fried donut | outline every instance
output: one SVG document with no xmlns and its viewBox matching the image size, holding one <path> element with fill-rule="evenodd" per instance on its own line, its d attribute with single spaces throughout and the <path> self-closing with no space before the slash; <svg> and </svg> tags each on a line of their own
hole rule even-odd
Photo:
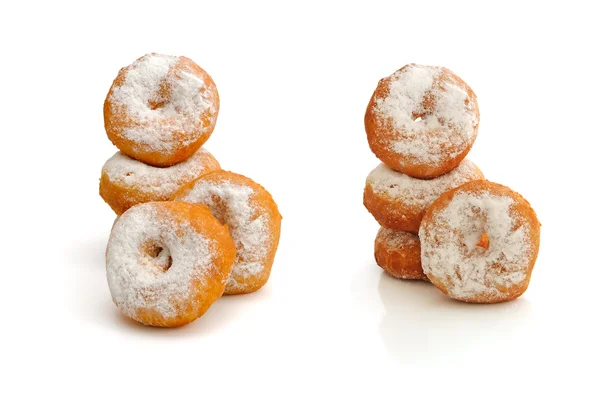
<svg viewBox="0 0 600 398">
<path fill-rule="evenodd" d="M 374 253 L 377 264 L 388 274 L 399 279 L 420 279 L 427 280 L 421 266 L 421 255 L 420 242 L 417 235 L 409 232 L 399 231 L 384 228 L 380 228 L 376 237 L 374 248 Z"/>
<path fill-rule="evenodd" d="M 100 183 L 100 195 L 118 216 L 136 204 L 154 201 L 167 201 L 184 185 L 203 175 L 220 169 L 219 162 L 206 150 L 202 148 L 186 160 L 170 167 L 162 168 L 151 166 L 131 158 L 119 151 L 103 165 Z"/>
<path fill-rule="evenodd" d="M 135 159 L 154 166 L 170 166 L 191 157 L 208 139 L 214 130 L 219 109 L 219 96 L 215 84 L 210 76 L 201 68 L 188 58 L 163 55 L 153 53 L 143 56 L 130 65 L 120 70 L 110 89 L 104 104 L 104 114 L 105 128 L 109 139 L 125 154 Z"/>
<path fill-rule="evenodd" d="M 425 179 L 437 177 L 457 167 L 469 151 L 476 138 L 479 124 L 479 112 L 476 95 L 468 85 L 447 68 L 409 64 L 380 81 L 368 105 L 365 117 L 365 127 L 369 144 L 372 151 L 379 159 L 393 169 L 413 177 Z"/>
<path fill-rule="evenodd" d="M 474 163 L 466 158 L 457 168 L 448 173 L 434 179 L 426 180 L 416 179 L 404 174 L 394 171 L 382 163 L 371 172 L 367 178 L 364 193 L 364 205 L 382 227 L 393 229 L 418 233 L 421 220 L 427 209 L 440 195 L 469 181 L 484 178 L 482 173 Z"/>
<path fill-rule="evenodd" d="M 177 327 L 191 322 L 199 317 L 223 294 L 226 282 L 235 258 L 235 245 L 227 230 L 205 207 L 173 202 L 147 202 L 133 207 L 124 213 L 115 223 L 112 229 L 106 253 L 107 277 L 113 300 L 123 314 L 143 324 L 164 327 Z"/>
<path fill-rule="evenodd" d="M 534 211 L 523 197 L 509 188 L 492 182 L 481 180 L 470 182 L 444 194 L 427 210 L 420 227 L 421 252 L 423 270 L 433 284 L 450 297 L 462 301 L 477 303 L 493 303 L 507 301 L 517 298 L 527 289 L 539 249 L 540 239 L 540 224 Z"/>
<path fill-rule="evenodd" d="M 261 186 L 245 176 L 222 170 L 205 175 L 185 186 L 173 196 L 173 200 L 206 205 L 219 221 L 228 226 L 236 246 L 236 259 L 230 276 L 225 289 L 225 294 L 234 294 L 249 293 L 260 289 L 268 280 L 280 237 L 281 217 L 276 204 L 269 193 Z"/>
</svg>

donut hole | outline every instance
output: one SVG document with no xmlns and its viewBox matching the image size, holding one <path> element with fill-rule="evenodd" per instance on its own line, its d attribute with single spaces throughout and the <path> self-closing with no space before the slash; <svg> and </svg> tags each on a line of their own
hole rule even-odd
<svg viewBox="0 0 600 398">
<path fill-rule="evenodd" d="M 479 241 L 476 246 L 480 247 L 487 250 L 489 247 L 489 238 L 488 234 L 484 232 L 480 237 Z"/>
<path fill-rule="evenodd" d="M 147 245 L 145 249 L 145 253 L 150 257 L 152 264 L 164 272 L 168 271 L 172 265 L 173 261 L 172 257 L 168 248 L 162 245 L 155 242 L 152 242 Z"/>
<path fill-rule="evenodd" d="M 167 79 L 162 79 L 164 80 L 160 83 L 160 87 L 148 100 L 148 105 L 151 110 L 159 111 L 163 108 L 168 104 L 168 100 L 170 96 L 170 88 Z"/>
<path fill-rule="evenodd" d="M 463 247 L 465 247 L 467 253 L 476 256 L 480 255 L 489 249 L 489 235 L 485 232 L 473 232 L 465 236 Z"/>
<path fill-rule="evenodd" d="M 149 100 L 148 101 L 148 105 L 151 110 L 158 110 L 162 108 L 166 105 L 166 102 L 160 99 L 151 99 Z"/>
<path fill-rule="evenodd" d="M 463 245 L 466 249 L 466 252 L 475 256 L 481 255 L 483 251 L 489 250 L 489 236 L 487 232 L 487 216 L 483 210 L 480 207 L 476 206 L 468 210 L 463 216 L 465 219 L 465 223 L 468 227 L 463 236 Z"/>
<path fill-rule="evenodd" d="M 171 257 L 169 254 L 168 259 L 166 266 L 164 270 L 166 271 L 171 268 L 171 267 L 173 263 L 172 255 Z"/>
<path fill-rule="evenodd" d="M 487 250 L 489 247 L 489 237 L 481 225 L 473 229 L 464 235 L 463 246 L 469 254 L 477 255 L 477 253 L 481 254 L 481 250 Z"/>
<path fill-rule="evenodd" d="M 420 113 L 413 112 L 412 115 L 413 122 L 419 123 L 424 121 L 423 120 L 426 115 L 426 113 L 424 112 L 418 112 Z"/>
</svg>

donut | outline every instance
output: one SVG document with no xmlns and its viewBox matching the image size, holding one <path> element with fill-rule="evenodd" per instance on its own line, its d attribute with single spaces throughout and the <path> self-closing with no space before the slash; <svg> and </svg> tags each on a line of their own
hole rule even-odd
<svg viewBox="0 0 600 398">
<path fill-rule="evenodd" d="M 418 236 L 413 233 L 393 230 L 385 228 L 380 228 L 377 234 L 374 247 L 374 252 L 376 263 L 388 274 L 399 279 L 418 279 L 427 280 L 421 266 L 421 255 L 420 242 Z"/>
<path fill-rule="evenodd" d="M 106 266 L 108 283 L 113 300 L 123 314 L 146 325 L 165 327 L 177 327 L 192 322 L 206 312 L 213 302 L 223 294 L 226 282 L 235 258 L 235 246 L 226 226 L 221 225 L 207 208 L 184 203 L 164 202 L 149 202 L 134 206 L 117 219 L 111 231 L 106 253 Z"/>
<path fill-rule="evenodd" d="M 465 158 L 476 138 L 479 124 L 479 112 L 476 95 L 466 83 L 448 69 L 440 67 L 409 64 L 380 81 L 368 105 L 365 117 L 365 127 L 369 144 L 372 151 L 379 159 L 393 169 L 412 177 L 424 179 L 434 178 L 452 170 Z"/>
<path fill-rule="evenodd" d="M 502 185 L 483 180 L 469 182 L 444 194 L 432 204 L 423 218 L 419 233 L 421 244 L 421 255 L 423 270 L 434 285 L 451 298 L 467 302 L 480 303 L 494 303 L 512 300 L 524 293 L 528 286 L 539 248 L 540 240 L 540 224 L 534 211 L 529 204 L 521 195 Z"/>
<path fill-rule="evenodd" d="M 221 170 L 203 176 L 182 188 L 174 196 L 172 200 L 205 205 L 221 223 L 228 225 L 230 233 L 236 245 L 236 258 L 228 281 L 225 290 L 225 294 L 236 294 L 249 293 L 260 289 L 268 280 L 280 237 L 281 217 L 276 204 L 269 193 L 261 186 L 245 176 Z"/>
<path fill-rule="evenodd" d="M 393 170 L 382 163 L 373 170 L 367 178 L 364 193 L 364 205 L 382 227 L 418 233 L 421 220 L 427 209 L 441 194 L 472 180 L 483 179 L 483 175 L 476 165 L 466 158 L 457 168 L 448 173 L 434 179 L 426 180 L 417 179 Z"/>
<path fill-rule="evenodd" d="M 210 76 L 201 68 L 188 58 L 156 54 L 154 53 L 143 56 L 130 65 L 120 70 L 109 91 L 104 104 L 104 117 L 105 127 L 108 137 L 118 149 L 128 156 L 148 164 L 161 167 L 170 166 L 189 158 L 205 143 L 214 130 L 219 109 L 219 97 L 215 84 Z"/>
<path fill-rule="evenodd" d="M 154 201 L 168 201 L 179 188 L 203 175 L 220 169 L 219 162 L 206 150 L 202 148 L 186 160 L 170 167 L 161 168 L 148 165 L 129 157 L 121 152 L 116 153 L 103 165 L 100 181 L 100 195 L 118 216 L 136 204 Z"/>
</svg>

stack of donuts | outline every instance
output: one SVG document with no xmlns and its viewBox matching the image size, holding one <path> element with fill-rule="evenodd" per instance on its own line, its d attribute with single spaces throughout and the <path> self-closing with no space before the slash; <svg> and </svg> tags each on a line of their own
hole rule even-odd
<svg viewBox="0 0 600 398">
<path fill-rule="evenodd" d="M 387 274 L 400 279 L 420 279 L 430 281 L 449 297 L 466 302 L 485 303 L 503 302 L 517 298 L 527 289 L 539 248 L 540 224 L 533 209 L 521 195 L 504 186 L 487 181 L 477 166 L 466 158 L 478 134 L 479 112 L 476 94 L 463 80 L 446 68 L 409 64 L 380 81 L 368 105 L 365 117 L 365 127 L 370 148 L 382 162 L 367 177 L 364 193 L 364 205 L 381 226 L 375 240 L 375 261 Z"/>
<path fill-rule="evenodd" d="M 109 91 L 104 104 L 105 128 L 109 139 L 120 150 L 103 165 L 100 181 L 100 195 L 118 216 L 113 226 L 106 251 L 107 278 L 113 300 L 123 314 L 144 324 L 165 327 L 181 326 L 197 319 L 222 295 L 249 293 L 260 289 L 268 280 L 279 240 L 281 219 L 276 203 L 264 188 L 245 176 L 222 170 L 218 162 L 203 146 L 214 130 L 219 110 L 219 97 L 215 83 L 205 71 L 188 58 L 163 55 L 153 53 L 140 58 L 120 71 Z"/>
</svg>

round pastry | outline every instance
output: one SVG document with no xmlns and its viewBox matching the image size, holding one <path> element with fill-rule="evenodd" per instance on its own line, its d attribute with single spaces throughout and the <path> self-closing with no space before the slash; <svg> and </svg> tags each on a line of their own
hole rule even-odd
<svg viewBox="0 0 600 398">
<path fill-rule="evenodd" d="M 173 196 L 173 200 L 203 205 L 207 206 L 220 222 L 229 226 L 229 230 L 236 246 L 236 259 L 230 276 L 225 289 L 225 294 L 234 294 L 249 293 L 260 289 L 268 280 L 280 237 L 281 217 L 276 204 L 269 193 L 261 186 L 250 179 L 241 175 L 222 170 L 205 175 L 185 186 Z"/>
<path fill-rule="evenodd" d="M 507 187 L 487 181 L 482 180 L 470 182 L 442 195 L 426 212 L 420 228 L 421 252 L 423 270 L 433 284 L 450 297 L 462 301 L 478 303 L 495 303 L 514 299 L 524 293 L 528 286 L 538 252 L 540 241 L 540 224 L 534 211 L 526 200 L 520 195 Z"/>
<path fill-rule="evenodd" d="M 142 162 L 156 166 L 170 166 L 188 158 L 204 144 L 213 132 L 219 109 L 219 97 L 215 84 L 210 76 L 201 68 L 188 58 L 163 55 L 153 53 L 140 58 L 130 65 L 120 70 L 110 89 L 104 104 L 104 114 L 105 128 L 109 138 L 123 153 Z"/>
<path fill-rule="evenodd" d="M 103 165 L 100 183 L 100 195 L 119 216 L 135 204 L 153 201 L 167 201 L 184 185 L 203 175 L 220 169 L 219 162 L 206 150 L 202 148 L 186 160 L 173 166 L 162 168 L 151 166 L 131 158 L 119 151 Z"/>
<path fill-rule="evenodd" d="M 205 207 L 173 202 L 147 202 L 133 207 L 124 213 L 113 225 L 106 253 L 107 277 L 113 300 L 124 315 L 147 325 L 166 327 L 176 327 L 192 322 L 203 314 L 222 294 L 235 257 L 235 246 L 226 227 L 220 224 Z"/>
<path fill-rule="evenodd" d="M 417 179 L 393 170 L 382 163 L 368 175 L 364 192 L 364 205 L 382 227 L 418 233 L 421 220 L 427 209 L 440 195 L 465 183 L 470 181 L 484 178 L 483 174 L 474 163 L 466 158 L 457 168 L 448 173 L 434 179 L 426 180 Z"/>
<path fill-rule="evenodd" d="M 427 280 L 421 266 L 421 255 L 420 242 L 417 235 L 409 232 L 399 231 L 384 228 L 380 228 L 375 241 L 375 258 L 378 265 L 387 273 L 395 278 L 404 279 L 420 279 Z"/>
<path fill-rule="evenodd" d="M 476 95 L 466 83 L 447 68 L 409 64 L 380 81 L 368 105 L 365 117 L 365 127 L 370 148 L 379 159 L 393 169 L 413 177 L 425 179 L 437 177 L 455 168 L 468 153 L 476 138 L 479 124 L 479 112 Z"/>
</svg>

